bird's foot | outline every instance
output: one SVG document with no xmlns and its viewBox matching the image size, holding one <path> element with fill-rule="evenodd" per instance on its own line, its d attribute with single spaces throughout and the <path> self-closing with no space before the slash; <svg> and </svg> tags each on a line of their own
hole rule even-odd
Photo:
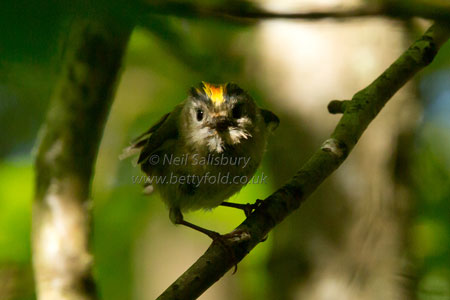
<svg viewBox="0 0 450 300">
<path fill-rule="evenodd" d="M 233 274 L 237 273 L 237 265 L 239 261 L 238 261 L 235 253 L 233 247 L 232 249 L 231 243 L 233 243 L 245 241 L 250 239 L 250 235 L 247 231 L 240 229 L 238 230 L 233 230 L 232 232 L 222 235 L 214 231 L 214 235 L 210 236 L 213 239 L 213 243 L 216 242 L 220 244 L 229 254 L 234 266 Z"/>
<path fill-rule="evenodd" d="M 243 210 L 246 217 L 249 217 L 263 202 L 263 200 L 258 199 L 252 204 L 249 203 L 245 204 L 236 203 L 226 202 L 222 202 L 221 205 L 223 206 L 235 208 Z"/>
</svg>

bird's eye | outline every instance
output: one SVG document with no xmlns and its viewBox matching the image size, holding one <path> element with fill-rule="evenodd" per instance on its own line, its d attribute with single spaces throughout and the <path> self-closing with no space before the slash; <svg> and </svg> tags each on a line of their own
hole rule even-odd
<svg viewBox="0 0 450 300">
<path fill-rule="evenodd" d="M 197 109 L 196 113 L 196 117 L 199 122 L 202 121 L 204 113 L 203 110 L 199 109 Z"/>
<path fill-rule="evenodd" d="M 238 119 L 242 117 L 242 105 L 237 104 L 239 105 L 234 106 L 232 110 L 232 116 L 234 119 Z"/>
</svg>

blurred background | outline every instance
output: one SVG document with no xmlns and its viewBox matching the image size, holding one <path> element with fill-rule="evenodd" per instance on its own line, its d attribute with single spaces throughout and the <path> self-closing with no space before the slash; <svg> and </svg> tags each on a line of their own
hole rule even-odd
<svg viewBox="0 0 450 300">
<path fill-rule="evenodd" d="M 131 160 L 119 161 L 118 156 L 130 141 L 185 98 L 190 87 L 203 80 L 209 82 L 236 82 L 253 96 L 259 106 L 269 109 L 280 117 L 282 123 L 270 140 L 263 164 L 258 172 L 268 175 L 267 184 L 247 186 L 229 201 L 246 203 L 265 198 L 289 179 L 331 133 L 339 118 L 327 112 L 326 105 L 332 99 L 349 99 L 373 80 L 395 60 L 431 23 L 417 19 L 398 21 L 378 17 L 337 20 L 297 21 L 277 19 L 254 22 L 241 22 L 218 18 L 185 18 L 150 13 L 140 20 L 130 39 L 117 92 L 105 129 L 96 165 L 92 188 L 94 204 L 93 236 L 96 276 L 102 298 L 110 300 L 154 299 L 197 259 L 209 246 L 210 240 L 197 232 L 171 224 L 166 208 L 157 195 L 143 196 L 141 186 L 132 182 L 132 175 L 141 175 Z M 199 298 L 204 299 L 450 299 L 450 44 L 446 43 L 434 62 L 397 93 L 368 129 L 348 159 L 313 195 L 303 206 L 280 225 L 240 263 L 236 275 L 229 273 Z M 64 2 L 19 0 L 0 3 L 0 300 L 35 300 L 30 248 L 31 212 L 34 184 L 33 151 L 61 65 L 63 49 L 70 21 L 82 8 Z M 303 1 L 281 0 L 264 0 L 257 3 L 258 7 L 277 12 L 314 11 L 352 8 L 371 1 L 343 0 Z M 229 232 L 245 218 L 242 212 L 226 207 L 186 214 L 186 220 L 223 233 Z M 235 5 L 217 0 L 216 4 Z"/>
</svg>

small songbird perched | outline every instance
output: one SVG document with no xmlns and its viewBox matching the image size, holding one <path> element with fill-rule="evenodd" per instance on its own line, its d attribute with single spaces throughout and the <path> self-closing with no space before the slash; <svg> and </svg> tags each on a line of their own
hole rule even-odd
<svg viewBox="0 0 450 300">
<path fill-rule="evenodd" d="M 206 234 L 215 240 L 218 234 L 183 220 L 182 212 L 199 209 L 209 209 L 221 205 L 243 209 L 248 215 L 254 207 L 250 205 L 223 202 L 240 190 L 254 174 L 260 164 L 266 145 L 268 136 L 279 124 L 279 118 L 270 111 L 259 108 L 249 94 L 233 83 L 215 85 L 203 82 L 199 86 L 191 89 L 187 99 L 175 107 L 173 111 L 165 115 L 147 131 L 135 140 L 132 145 L 124 150 L 124 156 L 139 152 L 138 164 L 148 176 L 146 190 L 157 190 L 170 210 L 170 218 L 173 223 L 187 226 Z"/>
</svg>

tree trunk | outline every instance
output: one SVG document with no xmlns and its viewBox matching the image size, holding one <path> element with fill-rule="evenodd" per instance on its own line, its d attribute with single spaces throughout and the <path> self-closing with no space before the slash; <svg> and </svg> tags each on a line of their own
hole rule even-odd
<svg viewBox="0 0 450 300">
<path fill-rule="evenodd" d="M 132 27 L 129 23 L 123 22 L 107 17 L 100 17 L 95 20 L 77 19 L 73 21 L 65 50 L 65 57 L 59 82 L 57 83 L 46 121 L 41 131 L 36 160 L 36 189 L 33 210 L 33 260 L 38 300 L 62 300 L 97 299 L 96 287 L 92 273 L 93 260 L 89 243 L 90 227 L 90 184 L 97 152 L 104 125 L 113 97 L 122 59 Z"/>
</svg>

